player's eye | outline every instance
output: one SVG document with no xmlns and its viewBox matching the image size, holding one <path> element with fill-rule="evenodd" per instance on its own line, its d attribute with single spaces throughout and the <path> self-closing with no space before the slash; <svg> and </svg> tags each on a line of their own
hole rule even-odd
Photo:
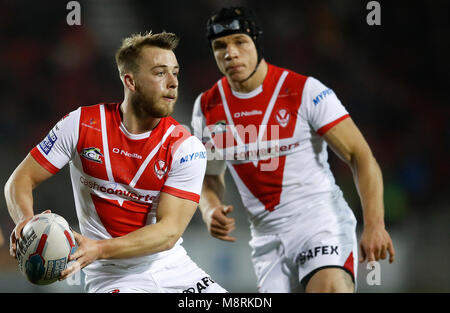
<svg viewBox="0 0 450 313">
<path fill-rule="evenodd" d="M 226 48 L 226 44 L 225 44 L 221 42 L 216 42 L 215 44 L 214 42 L 213 49 L 216 50 L 224 49 Z"/>
<path fill-rule="evenodd" d="M 240 38 L 235 41 L 236 45 L 243 45 L 249 43 L 249 39 L 248 41 L 247 38 Z"/>
</svg>

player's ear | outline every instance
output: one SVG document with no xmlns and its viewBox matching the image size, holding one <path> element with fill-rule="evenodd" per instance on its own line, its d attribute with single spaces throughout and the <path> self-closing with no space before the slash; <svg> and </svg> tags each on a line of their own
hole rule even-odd
<svg viewBox="0 0 450 313">
<path fill-rule="evenodd" d="M 127 88 L 131 91 L 136 91 L 136 85 L 135 80 L 132 73 L 128 73 L 124 75 L 122 80 L 126 88 Z"/>
</svg>

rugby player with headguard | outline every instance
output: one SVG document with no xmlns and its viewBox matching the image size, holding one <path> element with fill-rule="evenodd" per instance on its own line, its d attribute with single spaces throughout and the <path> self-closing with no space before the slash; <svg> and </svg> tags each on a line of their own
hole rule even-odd
<svg viewBox="0 0 450 313">
<path fill-rule="evenodd" d="M 229 216 L 234 208 L 222 202 L 225 191 L 224 174 L 228 167 L 250 219 L 252 259 L 257 279 L 257 287 L 260 292 L 354 292 L 358 257 L 355 216 L 344 199 L 342 191 L 336 184 L 328 162 L 327 146 L 351 168 L 363 209 L 364 228 L 359 243 L 360 252 L 359 261 L 375 261 L 386 258 L 389 252 L 389 262 L 394 262 L 394 248 L 384 223 L 383 186 L 381 170 L 368 144 L 334 91 L 315 78 L 270 64 L 264 59 L 262 49 L 262 32 L 253 13 L 247 8 L 232 7 L 222 9 L 207 21 L 207 37 L 218 68 L 224 76 L 209 89 L 201 93 L 195 101 L 192 120 L 193 133 L 202 140 L 208 150 L 208 161 L 200 204 L 204 220 L 211 235 L 224 241 L 236 241 L 229 233 L 235 228 L 235 219 Z"/>
</svg>

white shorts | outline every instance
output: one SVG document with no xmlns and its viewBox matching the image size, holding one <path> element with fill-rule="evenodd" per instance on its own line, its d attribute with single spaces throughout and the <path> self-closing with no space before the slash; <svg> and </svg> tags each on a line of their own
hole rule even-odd
<svg viewBox="0 0 450 313">
<path fill-rule="evenodd" d="M 295 228 L 287 233 L 254 236 L 249 243 L 252 249 L 252 259 L 257 279 L 258 292 L 295 292 L 303 290 L 308 280 L 317 270 L 328 267 L 339 267 L 351 274 L 354 282 L 356 282 L 357 260 L 356 220 L 353 213 L 343 198 L 321 201 L 314 205 L 314 209 L 301 214 Z"/>
<path fill-rule="evenodd" d="M 167 256 L 153 261 L 146 270 L 141 271 L 131 270 L 127 274 L 122 270 L 115 273 L 111 270 L 102 272 L 98 271 L 94 274 L 86 274 L 85 281 L 85 288 L 87 292 L 94 293 L 223 293 L 227 292 L 206 273 L 195 264 L 190 258 L 183 247 L 180 245 L 173 248 L 174 252 Z"/>
</svg>

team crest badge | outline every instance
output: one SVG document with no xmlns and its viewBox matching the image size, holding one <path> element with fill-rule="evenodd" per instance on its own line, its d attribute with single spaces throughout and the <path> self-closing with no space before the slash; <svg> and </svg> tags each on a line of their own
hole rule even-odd
<svg viewBox="0 0 450 313">
<path fill-rule="evenodd" d="M 162 178 L 167 172 L 168 168 L 166 163 L 162 160 L 156 160 L 154 164 L 154 169 L 156 176 L 157 174 L 158 179 L 162 179 Z"/>
<path fill-rule="evenodd" d="M 217 135 L 226 133 L 227 130 L 226 129 L 227 126 L 225 120 L 219 120 L 221 121 L 217 121 L 213 126 L 208 126 L 209 133 L 204 132 L 206 133 L 204 135 L 202 138 L 202 143 L 205 144 L 209 142 L 211 142 L 212 138 Z"/>
<path fill-rule="evenodd" d="M 101 157 L 104 155 L 101 153 L 99 148 L 95 147 L 90 147 L 82 150 L 81 155 L 83 157 L 88 160 L 98 163 L 102 163 Z"/>
<path fill-rule="evenodd" d="M 283 127 L 286 127 L 289 122 L 290 118 L 290 116 L 289 112 L 285 109 L 281 109 L 277 112 L 276 117 L 276 119 L 279 124 Z"/>
<path fill-rule="evenodd" d="M 226 133 L 226 124 L 225 120 L 221 120 L 217 122 L 216 122 L 213 129 L 212 128 L 211 135 L 214 136 L 217 134 Z"/>
</svg>

